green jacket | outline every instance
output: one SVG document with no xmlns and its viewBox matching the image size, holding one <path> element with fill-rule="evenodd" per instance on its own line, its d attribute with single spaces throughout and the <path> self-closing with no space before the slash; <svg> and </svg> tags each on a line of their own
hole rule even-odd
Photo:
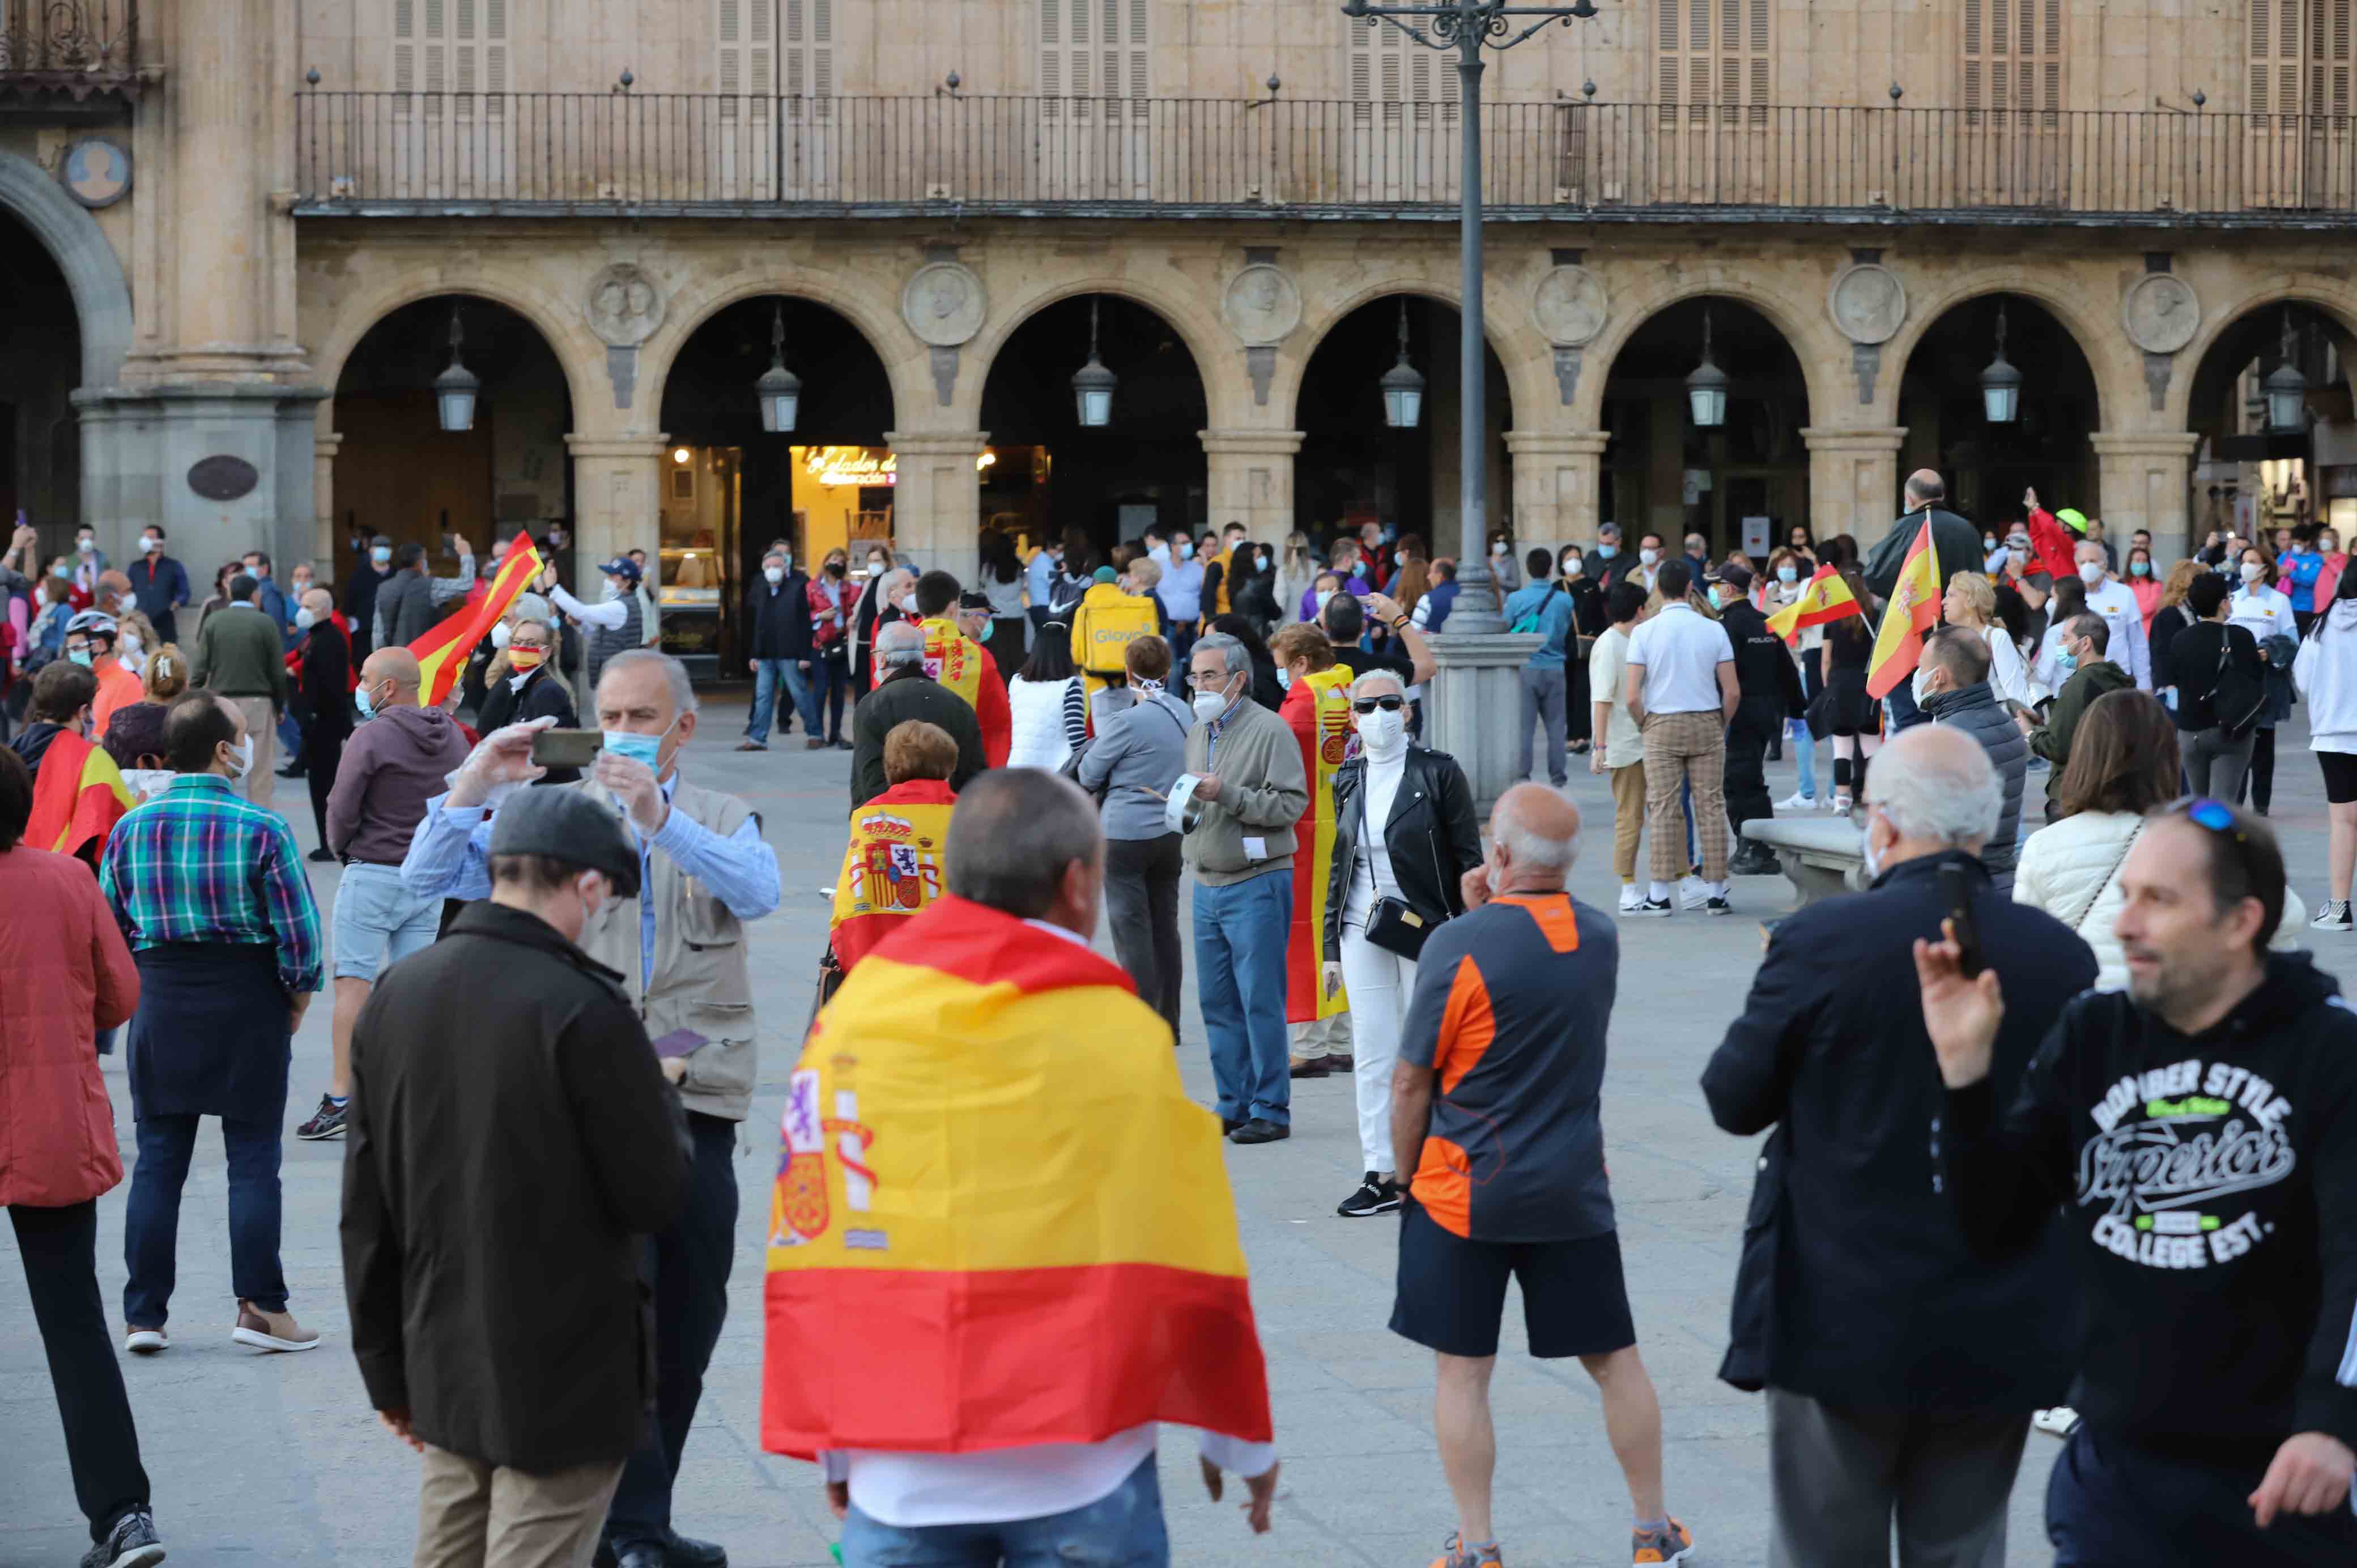
<svg viewBox="0 0 2357 1568">
<path fill-rule="evenodd" d="M 280 628 L 264 613 L 250 607 L 231 606 L 205 617 L 189 669 L 194 683 L 231 698 L 270 698 L 275 712 L 284 713 L 289 697 Z"/>
<path fill-rule="evenodd" d="M 2046 724 L 2029 733 L 2030 751 L 2052 764 L 2046 789 L 2050 811 L 2058 800 L 2073 736 L 2090 703 L 2109 692 L 2135 687 L 2134 678 L 2119 665 L 2105 659 L 2082 667 L 2066 681 L 2049 708 Z"/>
</svg>

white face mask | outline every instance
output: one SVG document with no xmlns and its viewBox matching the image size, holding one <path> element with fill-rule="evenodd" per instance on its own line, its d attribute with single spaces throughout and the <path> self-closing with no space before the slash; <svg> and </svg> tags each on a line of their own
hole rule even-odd
<svg viewBox="0 0 2357 1568">
<path fill-rule="evenodd" d="M 1659 558 L 1659 550 L 1652 548 L 1641 548 L 1640 552 L 1640 559 L 1642 565 L 1651 566 L 1656 564 Z"/>
<path fill-rule="evenodd" d="M 295 624 L 298 629 L 307 629 L 315 624 L 316 617 L 313 611 L 307 607 L 298 609 L 295 618 Z"/>
<path fill-rule="evenodd" d="M 1876 847 L 1875 835 L 1875 816 L 1870 809 L 1864 833 L 1862 846 L 1865 869 L 1870 882 L 1880 875 L 1882 856 Z"/>
<path fill-rule="evenodd" d="M 1910 682 L 1910 693 L 1919 707 L 1938 694 L 1930 688 L 1928 671 L 1920 667 L 1912 675 Z"/>
<path fill-rule="evenodd" d="M 153 553 L 160 550 L 161 546 L 161 540 L 153 536 L 143 536 L 141 546 L 144 552 Z"/>
<path fill-rule="evenodd" d="M 254 742 L 250 735 L 231 746 L 232 780 L 242 781 L 250 772 L 253 762 Z"/>
<path fill-rule="evenodd" d="M 2244 563 L 2240 569 L 2243 579 L 2246 585 L 2255 585 L 2259 584 L 2266 575 L 2266 569 L 2263 564 L 2255 563 Z"/>
<path fill-rule="evenodd" d="M 490 633 L 490 639 L 495 650 L 504 650 L 509 647 L 511 639 L 511 629 L 508 622 L 502 621 L 494 625 Z"/>
<path fill-rule="evenodd" d="M 2100 562 L 2089 561 L 2079 564 L 2077 570 L 2082 582 L 2092 587 L 2100 584 L 2104 576 L 2104 568 Z"/>
<path fill-rule="evenodd" d="M 1214 690 L 1199 689 L 1192 698 L 1192 708 L 1198 719 L 1206 722 L 1217 720 L 1226 712 L 1232 699 L 1228 694 Z"/>
<path fill-rule="evenodd" d="M 785 574 L 783 567 L 771 566 L 764 568 L 763 575 L 767 582 L 773 585 L 782 583 Z"/>
<path fill-rule="evenodd" d="M 77 540 L 77 553 L 83 555 L 92 555 L 95 552 L 94 540 L 85 538 Z"/>
<path fill-rule="evenodd" d="M 1501 558 L 1507 555 L 1509 552 L 1509 546 L 1503 542 L 1492 543 L 1490 553 L 1493 558 Z"/>
<path fill-rule="evenodd" d="M 624 585 L 617 579 L 608 578 L 605 583 L 604 598 L 609 601 L 622 597 L 626 591 Z"/>
<path fill-rule="evenodd" d="M 913 591 L 903 595 L 898 602 L 897 607 L 904 616 L 914 618 L 918 614 L 917 600 Z"/>
<path fill-rule="evenodd" d="M 1368 756 L 1378 760 L 1388 760 L 1400 755 L 1405 747 L 1405 712 L 1378 710 L 1372 713 L 1356 715 L 1356 728 Z"/>
</svg>

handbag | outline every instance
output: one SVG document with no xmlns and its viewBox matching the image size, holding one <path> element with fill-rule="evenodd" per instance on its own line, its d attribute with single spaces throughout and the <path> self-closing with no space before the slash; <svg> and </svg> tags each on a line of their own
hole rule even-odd
<svg viewBox="0 0 2357 1568">
<path fill-rule="evenodd" d="M 2212 695 L 2213 713 L 2224 734 L 2234 738 L 2248 731 L 2259 717 L 2267 699 L 2264 682 L 2253 678 L 2231 665 L 2231 626 L 2222 626 L 2222 643 L 2219 663 Z"/>
<path fill-rule="evenodd" d="M 1412 961 L 1416 961 L 1435 925 L 1400 897 L 1378 897 L 1369 914 L 1363 938 L 1372 945 Z M 1361 840 L 1371 829 L 1366 802 L 1366 784 L 1362 777 L 1358 797 Z"/>
<path fill-rule="evenodd" d="M 2102 880 L 2097 884 L 2085 903 L 2066 924 L 2074 934 L 2080 930 L 2104 892 L 2118 875 L 2128 854 L 2140 837 L 2145 821 L 2139 820 L 2122 847 L 2119 856 Z"/>
</svg>

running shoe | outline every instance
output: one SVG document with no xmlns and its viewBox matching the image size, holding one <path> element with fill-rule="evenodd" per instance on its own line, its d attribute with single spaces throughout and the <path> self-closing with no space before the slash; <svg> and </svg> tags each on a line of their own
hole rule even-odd
<svg viewBox="0 0 2357 1568">
<path fill-rule="evenodd" d="M 117 1521 L 105 1539 L 93 1544 L 81 1560 L 81 1568 L 148 1568 L 166 1560 L 167 1552 L 154 1527 L 152 1515 L 146 1509 L 135 1509 Z"/>
<path fill-rule="evenodd" d="M 1671 1517 L 1662 1530 L 1642 1530 L 1632 1531 L 1632 1563 L 1638 1568 L 1652 1564 L 1672 1564 L 1684 1562 L 1695 1547 L 1691 1534 L 1679 1520 Z"/>
<path fill-rule="evenodd" d="M 2357 922 L 2352 920 L 2351 901 L 2338 900 L 2326 902 L 2310 924 L 2312 929 L 2351 931 Z"/>
<path fill-rule="evenodd" d="M 2034 1412 L 2033 1425 L 2038 1430 L 2058 1437 L 2067 1438 L 2080 1424 L 2079 1413 L 2072 1408 L 2066 1405 Z"/>
<path fill-rule="evenodd" d="M 1669 898 L 1654 899 L 1648 898 L 1634 906 L 1627 907 L 1627 913 L 1640 917 L 1670 917 L 1674 912 L 1674 906 Z"/>
<path fill-rule="evenodd" d="M 1705 912 L 1710 916 L 1726 916 L 1731 913 L 1731 906 L 1727 896 L 1719 895 L 1709 897 L 1704 905 Z"/>
<path fill-rule="evenodd" d="M 1462 1545 L 1458 1532 L 1452 1531 L 1447 1539 L 1441 1556 L 1435 1560 L 1430 1568 L 1498 1568 L 1501 1562 L 1498 1544 L 1493 1541 L 1469 1548 Z"/>
<path fill-rule="evenodd" d="M 331 1096 L 323 1094 L 317 1108 L 312 1116 L 295 1130 L 299 1140 L 315 1141 L 341 1137 L 345 1131 L 347 1106 L 337 1103 Z"/>
<path fill-rule="evenodd" d="M 1688 910 L 1703 908 L 1712 897 L 1708 884 L 1698 875 L 1689 875 L 1681 879 L 1678 887 L 1678 899 L 1681 908 Z"/>
<path fill-rule="evenodd" d="M 1378 1172 L 1369 1171 L 1357 1189 L 1338 1207 L 1338 1215 L 1347 1218 L 1362 1218 L 1397 1211 L 1402 1207 L 1403 1196 L 1398 1182 L 1383 1179 Z"/>
<path fill-rule="evenodd" d="M 1805 792 L 1796 790 L 1792 796 L 1775 803 L 1775 810 L 1781 812 L 1813 811 L 1824 809 L 1824 803 Z"/>
<path fill-rule="evenodd" d="M 1618 908 L 1620 912 L 1628 913 L 1639 911 L 1646 901 L 1643 890 L 1635 884 L 1624 884 L 1620 890 Z"/>
</svg>

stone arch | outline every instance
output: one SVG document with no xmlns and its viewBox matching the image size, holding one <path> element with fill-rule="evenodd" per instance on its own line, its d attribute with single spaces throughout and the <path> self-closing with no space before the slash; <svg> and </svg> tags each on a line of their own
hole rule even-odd
<svg viewBox="0 0 2357 1568">
<path fill-rule="evenodd" d="M 1579 432 L 1601 429 L 1606 385 L 1620 351 L 1654 315 L 1684 301 L 1709 296 L 1729 298 L 1756 309 L 1784 338 L 1800 367 L 1810 402 L 1809 419 L 1820 424 L 1830 424 L 1833 411 L 1840 406 L 1837 366 L 1847 366 L 1846 345 L 1823 318 L 1821 301 L 1813 309 L 1752 278 L 1715 265 L 1697 275 L 1675 275 L 1613 302 L 1610 320 L 1595 339 L 1581 348 L 1582 367 L 1567 427 Z M 1607 280 L 1615 286 L 1622 281 L 1617 274 Z"/>
<path fill-rule="evenodd" d="M 985 388 L 998 355 L 1011 338 L 1040 310 L 1065 299 L 1096 293 L 1120 297 L 1154 313 L 1168 326 L 1189 354 L 1203 386 L 1209 427 L 1218 429 L 1252 424 L 1245 412 L 1251 405 L 1251 391 L 1243 372 L 1243 346 L 1212 311 L 1181 293 L 1144 285 L 1120 274 L 1093 274 L 1036 284 L 1007 298 L 993 298 L 990 318 L 981 334 L 963 347 L 955 395 L 945 413 L 951 428 L 972 429 L 979 425 Z"/>
<path fill-rule="evenodd" d="M 118 257 L 93 217 L 68 196 L 54 178 L 36 162 L 18 155 L 0 152 L 0 203 L 34 233 L 62 272 L 75 306 L 81 345 L 81 384 L 85 391 L 116 387 L 135 335 L 131 295 Z"/>
<path fill-rule="evenodd" d="M 1917 347 L 1941 317 L 1958 306 L 1998 293 L 2015 294 L 2034 301 L 2052 315 L 2070 335 L 2093 373 L 2098 403 L 2097 429 L 2115 430 L 2126 413 L 2138 406 L 2143 368 L 2120 348 L 2126 341 L 2115 322 L 2108 328 L 2092 303 L 2075 289 L 2057 285 L 2053 272 L 2007 266 L 1972 271 L 1909 303 L 1908 317 L 1893 338 L 1883 346 L 1870 423 L 1888 427 L 1899 424 L 1900 402 L 1908 361 Z M 2009 347 L 2010 357 L 2018 364 L 2023 353 L 2018 341 Z"/>
<path fill-rule="evenodd" d="M 1282 421 L 1286 428 L 1297 427 L 1298 402 L 1310 364 L 1333 330 L 1357 309 L 1386 297 L 1404 295 L 1441 304 L 1461 313 L 1461 291 L 1418 274 L 1394 274 L 1340 295 L 1313 320 L 1306 319 L 1292 336 L 1303 345 L 1297 353 L 1279 349 L 1279 374 L 1270 394 L 1270 407 L 1283 409 Z M 1503 290 L 1485 286 L 1483 330 L 1486 341 L 1505 374 L 1519 429 L 1541 425 L 1536 411 L 1557 405 L 1560 394 L 1553 388 L 1552 355 L 1543 344 L 1532 349 L 1535 332 L 1515 333 L 1500 314 L 1508 298 Z"/>
<path fill-rule="evenodd" d="M 640 378 L 637 395 L 650 420 L 658 420 L 668 381 L 682 351 L 698 330 L 723 310 L 746 299 L 773 295 L 824 306 L 851 324 L 883 364 L 894 406 L 890 426 L 911 419 L 920 408 L 935 403 L 924 349 L 905 328 L 893 306 L 837 286 L 829 277 L 811 270 L 788 273 L 742 271 L 685 285 L 667 302 L 664 323 L 641 349 Z"/>
<path fill-rule="evenodd" d="M 2191 397 L 2202 361 L 2229 330 L 2255 311 L 2288 304 L 2306 304 L 2330 317 L 2347 337 L 2357 338 L 2357 299 L 2347 282 L 2308 273 L 2287 273 L 2249 286 L 2230 303 L 2204 306 L 2203 321 L 2194 338 L 2176 357 L 2161 421 L 2164 428 L 2173 431 L 2187 429 L 2191 420 Z"/>
<path fill-rule="evenodd" d="M 511 309 L 533 327 L 548 345 L 565 378 L 576 432 L 599 427 L 592 416 L 600 406 L 616 414 L 602 372 L 602 348 L 568 328 L 576 316 L 538 286 L 510 280 L 495 272 L 471 272 L 460 278 L 436 267 L 406 270 L 376 287 L 343 300 L 335 307 L 332 323 L 314 355 L 317 381 L 331 389 L 337 385 L 345 364 L 371 329 L 394 311 L 420 300 L 450 295 L 478 297 Z M 316 417 L 317 429 L 323 434 L 333 431 L 334 398 L 322 399 Z"/>
</svg>

